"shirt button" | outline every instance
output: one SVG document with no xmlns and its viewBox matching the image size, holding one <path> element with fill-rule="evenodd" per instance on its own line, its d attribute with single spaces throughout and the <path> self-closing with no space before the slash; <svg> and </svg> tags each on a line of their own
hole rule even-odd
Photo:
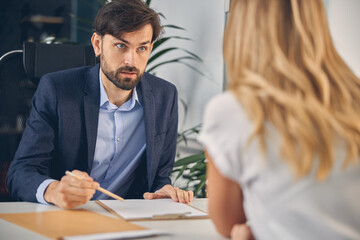
<svg viewBox="0 0 360 240">
<path fill-rule="evenodd" d="M 120 141 L 120 139 L 119 137 L 116 139 L 119 143 Z"/>
</svg>

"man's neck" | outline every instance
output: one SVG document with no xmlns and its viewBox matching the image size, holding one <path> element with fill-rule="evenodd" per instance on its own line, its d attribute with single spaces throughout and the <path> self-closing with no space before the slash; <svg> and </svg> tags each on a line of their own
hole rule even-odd
<svg viewBox="0 0 360 240">
<path fill-rule="evenodd" d="M 108 80 L 106 76 L 101 72 L 101 79 L 108 98 L 110 102 L 118 107 L 119 107 L 131 98 L 132 94 L 132 90 L 124 90 L 117 87 L 109 80 Z"/>
</svg>

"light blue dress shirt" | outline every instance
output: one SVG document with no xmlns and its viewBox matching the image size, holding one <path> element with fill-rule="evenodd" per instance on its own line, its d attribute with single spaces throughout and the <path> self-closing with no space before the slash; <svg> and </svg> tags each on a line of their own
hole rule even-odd
<svg viewBox="0 0 360 240">
<path fill-rule="evenodd" d="M 100 104 L 98 130 L 93 164 L 90 175 L 102 187 L 121 196 L 125 196 L 128 191 L 130 186 L 134 179 L 136 169 L 139 165 L 143 154 L 145 153 L 146 145 L 144 111 L 139 101 L 136 88 L 132 90 L 132 98 L 119 107 L 113 104 L 109 101 L 105 90 L 101 80 L 100 71 L 99 73 L 100 95 Z M 36 195 L 38 202 L 46 204 L 44 197 L 44 193 L 49 184 L 55 180 L 47 179 L 38 187 Z M 97 191 L 92 199 L 109 199 L 110 197 L 102 193 Z"/>
<path fill-rule="evenodd" d="M 135 171 L 139 164 L 146 147 L 144 111 L 139 101 L 136 88 L 132 90 L 132 98 L 119 107 L 109 102 L 108 98 L 100 77 L 100 106 L 98 131 L 94 159 L 92 169 L 90 175 L 95 181 L 99 182 L 102 187 L 121 196 L 125 196 L 128 191 L 130 186 L 134 179 Z M 100 192 L 96 192 L 93 199 L 108 199 L 110 197 Z"/>
</svg>

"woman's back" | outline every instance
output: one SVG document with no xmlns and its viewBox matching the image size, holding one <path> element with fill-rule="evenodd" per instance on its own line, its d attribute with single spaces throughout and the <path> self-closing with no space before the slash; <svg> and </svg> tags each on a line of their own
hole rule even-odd
<svg viewBox="0 0 360 240">
<path fill-rule="evenodd" d="M 350 168 L 343 169 L 342 164 L 346 156 L 346 149 L 344 144 L 341 140 L 334 144 L 334 154 L 335 164 L 327 180 L 319 182 L 316 178 L 316 168 L 314 167 L 309 175 L 300 179 L 295 179 L 287 164 L 285 164 L 280 152 L 281 136 L 271 123 L 266 123 L 267 136 L 266 141 L 267 148 L 265 156 L 260 150 L 259 141 L 252 141 L 247 146 L 247 141 L 254 130 L 254 124 L 230 91 L 212 99 L 208 106 L 205 115 L 206 122 L 199 140 L 205 143 L 210 155 L 218 157 L 213 157 L 214 164 L 223 176 L 235 181 L 241 186 L 244 196 L 244 207 L 247 218 L 251 223 L 251 228 L 256 237 L 260 239 L 300 239 L 360 239 L 360 206 L 358 198 L 360 194 L 360 188 L 357 183 L 360 183 L 360 165 Z M 215 151 L 220 145 L 222 150 Z"/>
</svg>

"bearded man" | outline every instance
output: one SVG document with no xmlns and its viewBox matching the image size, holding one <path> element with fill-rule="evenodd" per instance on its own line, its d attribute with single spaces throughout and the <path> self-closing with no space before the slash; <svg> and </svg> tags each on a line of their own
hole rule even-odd
<svg viewBox="0 0 360 240">
<path fill-rule="evenodd" d="M 94 23 L 91 41 L 96 55 L 100 58 L 100 63 L 92 67 L 82 67 L 43 75 L 33 99 L 33 107 L 17 152 L 8 172 L 7 184 L 11 197 L 15 200 L 54 204 L 63 208 L 73 208 L 92 200 L 105 199 L 109 197 L 95 190 L 100 185 L 108 190 L 126 198 L 171 198 L 175 201 L 188 202 L 194 197 L 192 191 L 187 192 L 171 186 L 169 175 L 172 171 L 176 148 L 178 113 L 176 86 L 164 80 L 144 72 L 154 43 L 161 31 L 161 27 L 158 15 L 140 0 L 114 0 L 99 10 Z M 80 176 L 82 180 L 64 174 L 67 169 Z"/>
</svg>

